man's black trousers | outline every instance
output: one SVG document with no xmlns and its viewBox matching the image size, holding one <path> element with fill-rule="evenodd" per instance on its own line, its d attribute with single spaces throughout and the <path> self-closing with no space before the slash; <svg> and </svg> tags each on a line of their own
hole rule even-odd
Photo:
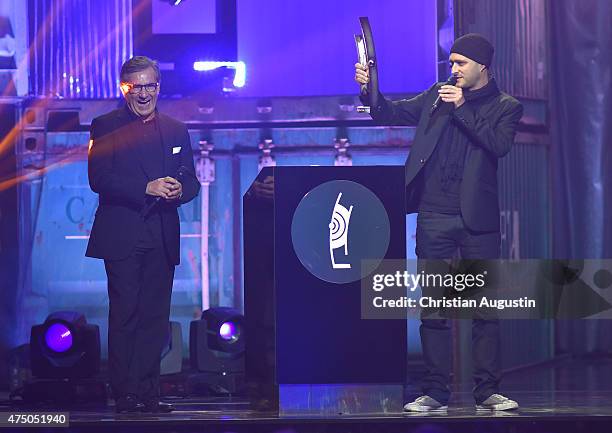
<svg viewBox="0 0 612 433">
<path fill-rule="evenodd" d="M 458 251 L 461 259 L 498 259 L 500 252 L 500 232 L 479 233 L 469 230 L 465 225 L 460 215 L 449 215 L 430 212 L 420 212 L 417 217 L 416 254 L 419 259 L 452 259 Z M 449 388 L 452 354 L 451 349 L 451 327 L 448 319 L 426 319 L 422 318 L 420 329 L 423 354 L 427 372 L 422 383 L 423 392 L 446 406 L 450 396 Z M 497 318 L 473 318 L 472 323 L 472 344 L 474 388 L 473 393 L 477 404 L 481 403 L 491 395 L 499 392 L 500 372 L 500 353 L 499 322 Z"/>
<path fill-rule="evenodd" d="M 159 381 L 161 353 L 167 341 L 172 286 L 174 274 L 174 265 L 169 264 L 163 245 L 144 245 L 140 243 L 129 257 L 123 260 L 113 261 L 104 260 L 108 279 L 109 309 L 109 323 L 108 342 L 110 383 L 115 399 L 131 394 L 145 401 L 159 399 Z"/>
</svg>

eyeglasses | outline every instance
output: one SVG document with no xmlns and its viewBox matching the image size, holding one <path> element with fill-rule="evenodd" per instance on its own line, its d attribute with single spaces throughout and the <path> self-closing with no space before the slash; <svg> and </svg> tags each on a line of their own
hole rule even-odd
<svg viewBox="0 0 612 433">
<path fill-rule="evenodd" d="M 138 94 L 144 89 L 148 93 L 154 93 L 157 89 L 160 83 L 149 83 L 142 85 L 138 84 L 126 83 L 122 83 L 121 86 L 124 92 L 132 94 Z"/>
</svg>

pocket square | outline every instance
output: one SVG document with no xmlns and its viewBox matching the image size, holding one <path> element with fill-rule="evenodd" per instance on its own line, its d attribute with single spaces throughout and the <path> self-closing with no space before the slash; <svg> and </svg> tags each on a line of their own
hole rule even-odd
<svg viewBox="0 0 612 433">
<path fill-rule="evenodd" d="M 173 156 L 174 154 L 178 154 L 180 152 L 181 148 L 181 146 L 177 146 L 172 148 L 172 152 Z"/>
</svg>

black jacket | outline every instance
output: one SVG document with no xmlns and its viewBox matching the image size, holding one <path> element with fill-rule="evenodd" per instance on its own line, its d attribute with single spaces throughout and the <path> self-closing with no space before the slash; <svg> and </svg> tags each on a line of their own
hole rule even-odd
<svg viewBox="0 0 612 433">
<path fill-rule="evenodd" d="M 416 97 L 392 102 L 380 95 L 379 106 L 371 108 L 371 116 L 377 123 L 393 125 L 404 125 L 417 126 L 415 137 L 406 164 L 406 213 L 417 212 L 422 191 L 422 169 L 435 148 L 447 122 L 455 122 L 468 138 L 470 144 L 467 151 L 460 194 L 460 206 L 463 219 L 468 228 L 477 231 L 498 231 L 500 218 L 497 175 L 498 160 L 509 152 L 514 140 L 516 129 L 523 112 L 523 107 L 516 99 L 502 92 L 475 105 L 466 102 L 456 110 L 450 103 L 443 103 L 431 116 L 430 109 L 438 95 L 438 89 L 445 83 L 438 83 Z"/>
<path fill-rule="evenodd" d="M 113 260 L 124 259 L 131 253 L 144 229 L 143 210 L 151 206 L 152 197 L 145 195 L 147 182 L 168 175 L 176 178 L 181 165 L 186 168 L 182 181 L 183 193 L 181 199 L 170 203 L 161 200 L 155 204 L 161 215 L 163 237 L 169 262 L 176 265 L 180 263 L 180 231 L 177 207 L 190 201 L 197 196 L 200 186 L 195 173 L 190 137 L 184 124 L 158 112 L 157 121 L 160 129 L 164 153 L 164 159 L 162 164 L 149 163 L 149 159 L 155 155 L 159 158 L 160 152 L 144 152 L 130 125 L 135 119 L 124 107 L 96 118 L 92 120 L 88 164 L 89 183 L 92 190 L 99 194 L 99 203 L 85 256 Z M 153 167 L 163 167 L 162 173 Z"/>
</svg>

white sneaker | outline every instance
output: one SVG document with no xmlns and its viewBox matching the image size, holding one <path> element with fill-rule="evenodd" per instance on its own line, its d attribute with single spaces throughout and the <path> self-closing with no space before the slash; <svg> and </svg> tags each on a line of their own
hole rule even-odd
<svg viewBox="0 0 612 433">
<path fill-rule="evenodd" d="M 447 410 L 448 406 L 443 405 L 436 400 L 426 395 L 424 395 L 419 397 L 412 402 L 404 405 L 404 411 L 415 412 L 419 412 L 442 411 Z"/>
<path fill-rule="evenodd" d="M 476 409 L 486 410 L 501 411 L 517 409 L 519 406 L 517 402 L 506 397 L 500 394 L 493 394 L 479 405 L 476 405 Z"/>
</svg>

